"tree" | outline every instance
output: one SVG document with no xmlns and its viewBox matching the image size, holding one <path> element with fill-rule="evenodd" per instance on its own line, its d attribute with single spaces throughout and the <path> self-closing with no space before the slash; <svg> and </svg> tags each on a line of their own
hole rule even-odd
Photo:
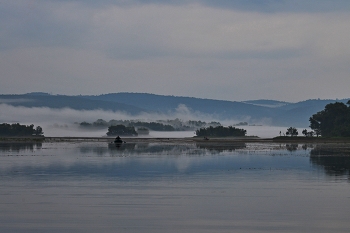
<svg viewBox="0 0 350 233">
<path fill-rule="evenodd" d="M 287 130 L 286 135 L 290 135 L 291 137 L 299 135 L 298 134 L 298 130 L 294 127 L 289 127 Z"/>
<path fill-rule="evenodd" d="M 304 129 L 302 132 L 302 134 L 306 137 L 313 137 L 314 136 L 314 132 L 312 131 L 307 131 L 307 129 Z"/>
<path fill-rule="evenodd" d="M 79 125 L 83 127 L 89 127 L 93 125 L 89 123 L 84 121 L 85 122 L 81 122 Z"/>
<path fill-rule="evenodd" d="M 155 131 L 175 131 L 175 128 L 173 126 L 169 125 L 165 125 L 161 123 L 151 122 L 143 122 L 137 121 L 139 122 L 130 122 L 129 126 L 141 127 L 145 127 Z"/>
<path fill-rule="evenodd" d="M 138 133 L 136 132 L 134 127 L 127 127 L 123 125 L 115 125 L 117 126 L 112 126 L 108 127 L 108 130 L 107 135 L 110 136 L 115 136 L 119 135 L 126 136 L 138 136 Z"/>
<path fill-rule="evenodd" d="M 314 130 L 317 136 L 321 135 L 324 137 L 350 137 L 350 106 L 346 106 L 345 104 L 340 102 L 332 103 L 326 105 L 324 110 L 320 111 L 310 117 L 309 122 L 310 120 L 310 128 Z M 347 104 L 350 105 L 350 101 L 348 101 Z"/>
<path fill-rule="evenodd" d="M 102 119 L 100 119 L 96 120 L 95 122 L 93 122 L 92 126 L 97 127 L 103 128 L 106 127 L 104 128 L 108 127 L 108 122 L 106 122 L 106 121 Z"/>
<path fill-rule="evenodd" d="M 38 126 L 37 126 L 34 132 L 36 136 L 37 135 L 38 136 L 43 135 L 44 131 L 43 133 L 42 127 Z"/>
<path fill-rule="evenodd" d="M 215 127 L 209 126 L 211 127 L 203 128 L 196 130 L 196 134 L 197 136 L 214 137 L 238 137 L 245 136 L 246 134 L 246 130 L 237 128 L 231 126 L 227 127 L 219 126 Z"/>
<path fill-rule="evenodd" d="M 42 129 L 39 125 L 36 129 L 40 131 L 38 131 L 39 134 L 36 133 L 38 132 L 34 129 L 34 125 L 32 124 L 28 126 L 26 125 L 21 125 L 18 123 L 12 124 L 2 123 L 4 124 L 0 124 L 0 136 L 16 136 L 14 137 L 21 136 L 26 136 L 41 135 L 43 134 Z"/>
<path fill-rule="evenodd" d="M 307 129 L 304 129 L 302 132 L 303 135 L 307 137 L 308 133 Z"/>
</svg>

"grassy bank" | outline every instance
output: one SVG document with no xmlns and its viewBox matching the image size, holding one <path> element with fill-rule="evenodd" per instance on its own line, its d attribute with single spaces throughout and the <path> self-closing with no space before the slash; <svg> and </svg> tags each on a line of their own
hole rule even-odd
<svg viewBox="0 0 350 233">
<path fill-rule="evenodd" d="M 225 144 L 229 143 L 242 142 L 254 142 L 269 143 L 273 142 L 280 143 L 350 143 L 350 138 L 308 137 L 292 137 L 282 136 L 280 137 L 270 138 L 266 138 L 262 139 L 257 137 L 214 137 L 207 140 L 202 137 L 180 138 L 153 138 L 131 137 L 122 137 L 126 142 L 137 143 L 149 142 L 172 143 L 182 143 L 180 142 L 188 143 L 192 142 L 208 144 L 218 143 L 219 144 L 223 143 Z M 113 141 L 114 137 L 1 137 L 0 142 L 68 142 L 91 141 L 109 142 Z"/>
<path fill-rule="evenodd" d="M 36 136 L 38 137 L 0 137 L 0 142 L 43 142 L 45 141 L 45 137 L 41 136 Z"/>
<path fill-rule="evenodd" d="M 292 137 L 284 136 L 280 136 L 278 137 L 272 138 L 272 141 L 275 142 L 290 142 L 309 143 L 335 143 L 340 142 L 338 143 L 343 143 L 345 142 L 350 143 L 350 137 Z"/>
</svg>

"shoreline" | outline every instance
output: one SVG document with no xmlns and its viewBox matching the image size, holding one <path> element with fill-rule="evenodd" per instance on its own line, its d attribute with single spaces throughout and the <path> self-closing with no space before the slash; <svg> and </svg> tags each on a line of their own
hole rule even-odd
<svg viewBox="0 0 350 233">
<path fill-rule="evenodd" d="M 245 143 L 350 143 L 350 138 L 333 138 L 311 137 L 281 137 L 269 138 L 247 137 L 219 137 L 211 138 L 210 137 L 208 141 L 201 137 L 181 138 L 161 138 L 123 137 L 122 139 L 127 142 L 132 143 L 187 143 L 216 144 Z M 24 142 L 34 143 L 41 142 L 113 142 L 115 137 L 0 137 L 0 142 L 9 142 L 7 143 Z"/>
</svg>

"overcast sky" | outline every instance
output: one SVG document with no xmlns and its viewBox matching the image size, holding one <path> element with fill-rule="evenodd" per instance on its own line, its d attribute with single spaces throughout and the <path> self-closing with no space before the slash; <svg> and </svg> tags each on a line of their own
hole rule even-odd
<svg viewBox="0 0 350 233">
<path fill-rule="evenodd" d="M 137 92 L 239 101 L 257 99 L 274 99 L 294 102 L 307 99 L 350 98 L 350 1 L 344 0 L 181 0 L 177 1 L 161 0 L 0 0 L 0 94 L 16 94 L 39 91 L 55 94 L 99 94 L 121 92 Z"/>
</svg>

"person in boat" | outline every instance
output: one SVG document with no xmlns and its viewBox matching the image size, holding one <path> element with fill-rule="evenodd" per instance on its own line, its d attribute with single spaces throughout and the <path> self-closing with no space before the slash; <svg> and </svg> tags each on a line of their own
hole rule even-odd
<svg viewBox="0 0 350 233">
<path fill-rule="evenodd" d="M 114 141 L 114 143 L 123 143 L 124 142 L 118 135 Z"/>
</svg>

